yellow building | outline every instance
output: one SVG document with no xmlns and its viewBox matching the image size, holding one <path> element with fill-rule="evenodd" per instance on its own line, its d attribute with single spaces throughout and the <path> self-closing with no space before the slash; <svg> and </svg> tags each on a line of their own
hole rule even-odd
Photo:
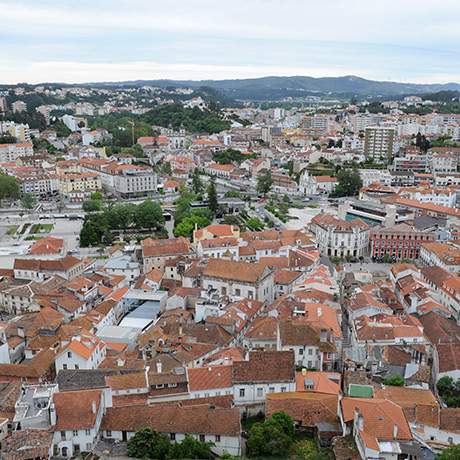
<svg viewBox="0 0 460 460">
<path fill-rule="evenodd" d="M 64 197 L 70 201 L 82 201 L 86 199 L 94 192 L 102 190 L 101 179 L 97 173 L 87 172 L 82 172 L 80 173 L 75 173 L 61 174 L 59 177 L 59 191 Z"/>
</svg>

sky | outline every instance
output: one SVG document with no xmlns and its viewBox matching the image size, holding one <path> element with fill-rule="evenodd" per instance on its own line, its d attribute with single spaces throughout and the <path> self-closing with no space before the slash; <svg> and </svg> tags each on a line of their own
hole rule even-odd
<svg viewBox="0 0 460 460">
<path fill-rule="evenodd" d="M 353 75 L 371 79 L 421 83 L 460 82 L 460 0 L 454 0 L 119 0 L 0 0 L 0 83 L 86 82 L 168 78 L 185 80 L 247 78 L 275 75 L 285 76 L 306 75 L 315 77 Z"/>
</svg>

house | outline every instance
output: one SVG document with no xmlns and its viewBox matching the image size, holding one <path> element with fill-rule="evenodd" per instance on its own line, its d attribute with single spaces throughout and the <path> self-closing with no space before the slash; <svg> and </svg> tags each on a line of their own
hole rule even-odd
<svg viewBox="0 0 460 460">
<path fill-rule="evenodd" d="M 17 258 L 15 259 L 13 268 L 14 272 L 14 278 L 19 279 L 42 281 L 52 276 L 57 275 L 65 279 L 69 280 L 83 273 L 87 265 L 85 261 L 69 255 L 68 255 L 63 258 L 51 260 L 49 259 L 25 259 Z"/>
<path fill-rule="evenodd" d="M 122 255 L 117 257 L 109 258 L 104 265 L 105 270 L 110 274 L 124 276 L 127 284 L 134 282 L 139 276 L 141 272 L 140 265 L 138 262 L 132 260 L 130 256 L 126 255 Z"/>
<path fill-rule="evenodd" d="M 7 460 L 48 459 L 53 455 L 53 433 L 48 430 L 38 429 L 26 429 L 21 431 L 15 431 L 9 435 L 6 439 L 2 439 L 1 446 L 1 459 Z"/>
<path fill-rule="evenodd" d="M 105 358 L 106 354 L 106 345 L 97 337 L 91 334 L 84 333 L 63 342 L 61 351 L 57 354 L 55 364 L 57 373 L 61 369 L 96 369 L 102 362 Z"/>
<path fill-rule="evenodd" d="M 46 258 L 63 257 L 64 241 L 62 238 L 58 238 L 50 236 L 47 236 L 36 241 L 30 246 L 28 254 L 32 256 L 39 256 L 42 258 L 48 257 Z"/>
<path fill-rule="evenodd" d="M 237 456 L 242 455 L 242 447 L 240 413 L 237 408 L 220 408 L 207 404 L 184 406 L 177 404 L 160 404 L 149 406 L 144 405 L 134 406 L 114 407 L 108 409 L 102 423 L 102 438 L 123 441 L 128 441 L 139 429 L 147 427 L 159 433 L 165 434 L 173 442 L 180 442 L 188 434 L 201 441 L 209 441 L 213 443 L 212 451 L 220 456 L 225 452 Z"/>
<path fill-rule="evenodd" d="M 400 406 L 388 400 L 375 398 L 355 398 L 345 397 L 340 401 L 339 415 L 344 435 L 352 435 L 362 460 L 375 459 L 391 460 L 397 458 L 411 458 L 410 455 L 414 455 L 418 458 L 422 458 L 419 444 L 415 441 L 404 413 Z"/>
<path fill-rule="evenodd" d="M 193 241 L 195 244 L 200 241 L 218 238 L 230 237 L 238 239 L 240 236 L 240 231 L 239 227 L 233 225 L 221 224 L 213 224 L 203 228 L 194 230 L 193 235 Z"/>
<path fill-rule="evenodd" d="M 166 240 L 147 238 L 141 242 L 142 254 L 144 273 L 151 271 L 154 268 L 163 272 L 166 261 L 180 256 L 184 256 L 190 254 L 190 243 L 186 238 L 180 237 Z"/>
<path fill-rule="evenodd" d="M 226 365 L 219 365 L 217 366 L 200 367 L 188 369 L 188 380 L 190 397 L 195 398 L 205 398 L 224 395 L 233 395 L 232 376 L 232 366 Z"/>
<path fill-rule="evenodd" d="M 251 406 L 256 408 L 262 406 L 265 400 L 266 394 L 273 393 L 295 391 L 295 372 L 294 353 L 290 351 L 250 351 L 246 360 L 233 363 L 233 371 L 232 378 L 235 404 L 245 406 L 249 411 Z"/>
<path fill-rule="evenodd" d="M 312 391 L 301 391 L 299 392 L 275 393 L 266 395 L 266 416 L 270 416 L 277 412 L 283 412 L 292 417 L 297 429 L 303 430 L 317 437 L 321 446 L 327 446 L 331 445 L 332 438 L 341 435 L 341 429 L 339 424 L 337 412 L 338 400 L 338 395 L 331 394 Z"/>
<path fill-rule="evenodd" d="M 223 296 L 230 296 L 243 297 L 258 300 L 264 302 L 272 302 L 274 298 L 274 293 L 273 286 L 274 276 L 273 271 L 263 264 L 257 263 L 250 263 L 211 258 L 203 269 L 201 277 L 202 288 L 210 292 L 214 290 Z"/>
<path fill-rule="evenodd" d="M 107 407 L 111 406 L 111 402 L 102 389 L 95 389 L 93 390 L 88 390 L 57 392 L 53 394 L 53 402 L 50 409 L 53 435 L 53 455 L 68 458 L 76 456 L 81 452 L 91 452 L 99 438 L 99 432 L 103 416 Z"/>
<path fill-rule="evenodd" d="M 334 365 L 333 358 L 336 349 L 331 339 L 331 331 L 325 328 L 319 330 L 301 319 L 289 320 L 279 322 L 278 331 L 278 349 L 286 351 L 290 350 L 294 352 L 295 362 L 296 366 L 301 366 L 310 369 L 331 370 Z"/>
</svg>

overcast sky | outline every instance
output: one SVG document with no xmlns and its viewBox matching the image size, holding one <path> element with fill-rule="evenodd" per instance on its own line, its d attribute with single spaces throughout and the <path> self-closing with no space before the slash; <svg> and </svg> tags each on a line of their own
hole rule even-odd
<svg viewBox="0 0 460 460">
<path fill-rule="evenodd" d="M 274 75 L 338 76 L 351 74 L 373 79 L 413 82 L 460 82 L 460 0 L 454 0 L 120 0 L 0 0 L 0 83 L 60 81 L 71 82 L 169 78 L 178 79 L 207 79 L 240 78 Z"/>
</svg>

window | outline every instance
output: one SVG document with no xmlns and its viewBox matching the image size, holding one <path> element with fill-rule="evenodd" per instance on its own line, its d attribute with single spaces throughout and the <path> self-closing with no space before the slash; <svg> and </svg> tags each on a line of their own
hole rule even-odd
<svg viewBox="0 0 460 460">
<path fill-rule="evenodd" d="M 106 430 L 106 435 L 107 437 L 111 437 L 112 435 L 111 430 Z"/>
<path fill-rule="evenodd" d="M 204 434 L 200 434 L 199 436 L 199 440 L 202 442 L 205 442 L 205 436 Z"/>
<path fill-rule="evenodd" d="M 67 356 L 68 358 L 72 358 L 72 354 L 69 350 L 69 352 L 67 352 Z"/>
<path fill-rule="evenodd" d="M 86 449 L 89 453 L 92 449 L 92 445 L 91 443 L 87 443 L 86 445 Z"/>
<path fill-rule="evenodd" d="M 235 289 L 235 295 L 237 296 L 241 296 L 241 290 L 239 289 Z"/>
<path fill-rule="evenodd" d="M 243 388 L 242 387 L 239 391 L 239 393 L 240 397 L 244 397 L 245 395 L 245 389 Z"/>
<path fill-rule="evenodd" d="M 263 397 L 263 388 L 257 388 L 257 397 Z"/>
<path fill-rule="evenodd" d="M 215 442 L 220 442 L 221 440 L 221 439 L 220 435 L 216 435 L 215 438 Z"/>
<path fill-rule="evenodd" d="M 61 431 L 61 439 L 64 440 L 66 439 L 66 433 L 65 431 Z"/>
<path fill-rule="evenodd" d="M 63 364 L 63 369 L 66 370 L 67 368 L 67 364 Z"/>
<path fill-rule="evenodd" d="M 313 354 L 313 350 L 314 349 L 310 348 L 308 350 L 308 355 L 312 355 Z"/>
<path fill-rule="evenodd" d="M 274 393 L 275 392 L 275 388 L 273 387 L 269 387 L 269 393 Z"/>
<path fill-rule="evenodd" d="M 304 350 L 301 348 L 299 348 L 299 355 L 303 355 Z"/>
<path fill-rule="evenodd" d="M 286 392 L 286 387 L 282 386 L 284 387 L 281 387 L 281 392 Z"/>
<path fill-rule="evenodd" d="M 171 441 L 175 441 L 176 437 L 176 434 L 174 433 L 170 433 L 170 439 Z"/>
<path fill-rule="evenodd" d="M 79 365 L 77 364 L 75 364 L 75 369 L 78 370 L 79 369 Z"/>
<path fill-rule="evenodd" d="M 85 431 L 85 435 L 90 435 L 91 434 L 91 430 L 90 429 L 86 429 Z"/>
<path fill-rule="evenodd" d="M 448 442 L 449 444 L 453 444 L 453 438 L 452 437 L 448 437 Z"/>
<path fill-rule="evenodd" d="M 158 384 L 154 387 L 156 387 L 156 389 L 160 389 L 164 388 L 164 384 Z"/>
<path fill-rule="evenodd" d="M 78 430 L 73 430 L 73 436 L 78 436 Z"/>
</svg>

